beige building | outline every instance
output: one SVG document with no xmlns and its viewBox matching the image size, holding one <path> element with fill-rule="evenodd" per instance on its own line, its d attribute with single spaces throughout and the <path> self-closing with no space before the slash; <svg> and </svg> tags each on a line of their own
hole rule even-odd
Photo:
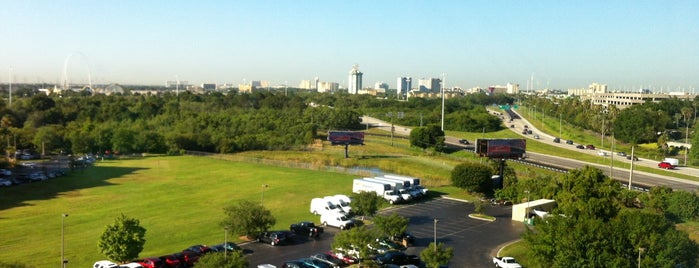
<svg viewBox="0 0 699 268">
<path fill-rule="evenodd" d="M 686 100 L 692 100 L 698 95 L 681 92 L 659 93 L 650 92 L 649 90 L 643 90 L 639 92 L 609 92 L 607 84 L 601 84 L 593 83 L 586 89 L 568 89 L 568 96 L 578 96 L 582 101 L 589 100 L 595 105 L 607 106 L 612 105 L 620 109 L 628 108 L 633 105 L 640 104 L 647 102 L 657 102 L 664 99 L 676 98 Z"/>
</svg>

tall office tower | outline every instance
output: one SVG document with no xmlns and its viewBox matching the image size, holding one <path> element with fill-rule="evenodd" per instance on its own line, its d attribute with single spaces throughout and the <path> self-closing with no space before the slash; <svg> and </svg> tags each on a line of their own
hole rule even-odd
<svg viewBox="0 0 699 268">
<path fill-rule="evenodd" d="M 357 94 L 360 89 L 362 89 L 362 77 L 363 73 L 358 70 L 358 66 L 356 63 L 350 71 L 349 73 L 348 90 L 349 95 L 350 94 Z"/>
<path fill-rule="evenodd" d="M 411 90 L 412 84 L 412 78 L 410 77 L 398 77 L 397 80 L 397 91 L 398 99 L 404 99 L 407 93 Z"/>
<path fill-rule="evenodd" d="M 318 90 L 319 82 L 320 82 L 319 77 L 315 77 L 315 85 L 314 89 Z"/>
</svg>

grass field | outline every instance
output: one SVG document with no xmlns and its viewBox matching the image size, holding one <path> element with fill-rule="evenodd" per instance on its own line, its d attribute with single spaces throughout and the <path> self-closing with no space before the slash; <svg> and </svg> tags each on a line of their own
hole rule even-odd
<svg viewBox="0 0 699 268">
<path fill-rule="evenodd" d="M 351 180 L 357 176 L 344 174 L 278 167 L 214 159 L 203 157 L 156 157 L 139 159 L 100 162 L 95 166 L 69 176 L 50 180 L 44 183 L 35 183 L 0 189 L 0 228 L 2 235 L 0 242 L 0 260 L 22 262 L 38 267 L 58 266 L 60 262 L 61 234 L 61 213 L 70 214 L 65 220 L 65 233 L 66 255 L 71 267 L 88 267 L 97 260 L 106 259 L 98 252 L 97 241 L 105 226 L 122 213 L 138 219 L 147 230 L 147 242 L 141 256 L 157 256 L 175 252 L 194 244 L 213 244 L 223 242 L 224 230 L 218 225 L 224 215 L 222 208 L 239 200 L 245 199 L 258 201 L 262 199 L 262 183 L 270 186 L 264 190 L 264 205 L 271 210 L 277 221 L 275 228 L 287 229 L 290 223 L 302 220 L 318 220 L 308 212 L 309 200 L 315 196 L 351 192 Z M 230 240 L 237 240 L 237 236 L 230 234 Z"/>
</svg>

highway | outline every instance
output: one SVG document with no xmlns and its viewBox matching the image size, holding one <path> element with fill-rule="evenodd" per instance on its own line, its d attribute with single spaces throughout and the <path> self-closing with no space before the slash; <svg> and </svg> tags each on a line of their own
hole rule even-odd
<svg viewBox="0 0 699 268">
<path fill-rule="evenodd" d="M 542 142 L 571 151 L 572 158 L 576 155 L 584 153 L 602 157 L 597 155 L 599 150 L 576 149 L 574 145 L 565 144 L 565 139 L 561 139 L 562 143 L 557 143 L 553 142 L 553 136 L 544 133 L 538 130 L 535 126 L 525 119 L 520 117 L 520 119 L 515 119 L 510 123 L 504 122 L 508 125 L 514 125 L 514 128 L 508 128 L 530 141 L 527 142 Z M 696 191 L 699 186 L 699 182 L 667 176 L 660 175 L 634 170 L 632 180 L 632 185 L 637 185 L 647 187 L 660 185 L 670 187 L 676 190 Z M 576 169 L 588 165 L 596 167 L 603 171 L 606 175 L 610 176 L 610 168 L 609 164 L 601 165 L 601 164 L 585 162 L 575 159 L 552 156 L 531 152 L 527 152 L 527 162 L 531 162 L 545 165 L 558 167 L 564 169 Z M 369 124 L 369 126 L 390 132 L 391 124 L 372 117 L 362 116 L 362 124 Z M 629 180 L 629 170 L 614 167 L 611 177 L 627 185 Z M 681 173 L 699 178 L 699 170 L 687 167 L 680 167 L 674 170 L 666 171 Z M 649 159 L 640 158 L 639 161 L 634 161 L 634 166 L 645 166 L 653 168 L 657 168 L 657 161 Z M 444 138 L 447 145 L 460 147 L 473 150 L 473 148 L 464 146 L 457 141 L 462 138 L 449 136 Z M 409 128 L 402 126 L 394 125 L 394 135 L 401 136 L 408 136 L 410 132 Z M 525 135 L 521 134 L 525 125 L 532 130 L 533 134 Z M 614 161 L 631 161 L 624 158 L 614 155 Z M 540 139 L 533 139 L 534 134 L 539 135 Z M 609 158 L 612 153 L 608 153 L 605 157 Z M 503 113 L 498 111 L 491 111 L 491 113 Z"/>
</svg>

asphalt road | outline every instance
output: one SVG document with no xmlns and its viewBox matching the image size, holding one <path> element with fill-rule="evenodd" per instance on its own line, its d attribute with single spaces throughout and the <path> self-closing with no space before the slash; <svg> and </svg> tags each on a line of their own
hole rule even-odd
<svg viewBox="0 0 699 268">
<path fill-rule="evenodd" d="M 570 151 L 570 158 L 565 158 L 528 152 L 527 153 L 529 160 L 558 166 L 571 169 L 581 168 L 588 164 L 599 168 L 609 176 L 609 161 L 601 158 L 609 158 L 610 156 L 603 157 L 598 155 L 599 150 L 584 150 L 575 148 L 575 144 L 571 145 L 565 144 L 566 139 L 562 138 L 560 143 L 553 142 L 554 136 L 549 135 L 538 130 L 535 125 L 523 118 L 519 119 L 515 119 L 511 122 L 504 121 L 507 127 L 532 142 L 541 142 L 558 147 L 564 150 Z M 667 176 L 643 172 L 634 170 L 632 180 L 634 184 L 638 183 L 648 186 L 656 186 L 661 185 L 670 187 L 677 190 L 695 191 L 699 186 L 699 182 Z M 375 118 L 364 116 L 362 122 L 371 126 L 388 131 L 391 129 L 391 124 Z M 673 170 L 664 171 L 670 173 L 679 173 L 699 178 L 699 169 L 687 167 L 679 167 Z M 614 168 L 613 178 L 628 184 L 629 174 L 630 170 Z M 639 158 L 640 161 L 634 161 L 634 165 L 639 165 L 653 168 L 657 168 L 657 160 L 643 158 Z M 580 161 L 575 158 L 580 154 L 590 154 L 600 158 L 599 163 L 592 163 Z M 394 125 L 394 134 L 399 135 L 409 135 L 410 129 L 403 126 Z M 455 137 L 446 137 L 446 143 L 457 146 L 461 146 L 457 141 L 461 138 Z M 533 133 L 528 135 L 520 134 L 526 125 Z M 625 161 L 629 162 L 631 161 L 614 155 L 614 161 Z M 540 139 L 533 139 L 534 134 L 539 135 Z M 498 113 L 505 114 L 499 111 L 491 111 L 491 113 Z M 510 125 L 514 125 L 514 128 L 509 128 Z M 508 120 L 506 115 L 503 120 Z M 608 152 L 611 150 L 603 150 Z M 606 162 L 606 164 L 599 164 Z"/>
<path fill-rule="evenodd" d="M 454 255 L 448 267 L 492 267 L 491 261 L 497 250 L 502 245 L 519 238 L 524 229 L 524 225 L 520 222 L 511 222 L 511 207 L 494 207 L 488 206 L 487 214 L 497 217 L 495 221 L 491 222 L 469 218 L 468 214 L 473 212 L 473 204 L 457 200 L 439 198 L 409 205 L 400 205 L 381 211 L 382 214 L 395 213 L 409 218 L 408 232 L 417 237 L 415 244 L 407 249 L 406 253 L 419 255 L 434 239 L 435 229 L 434 219 L 438 219 L 436 226 L 437 242 L 454 248 Z M 280 246 L 274 246 L 258 243 L 248 243 L 240 246 L 245 250 L 251 267 L 266 263 L 280 267 L 284 261 L 296 259 L 309 256 L 313 254 L 330 250 L 334 235 L 341 230 L 326 227 L 323 235 L 317 239 L 308 239 L 302 238 L 301 242 L 292 245 Z"/>
</svg>

